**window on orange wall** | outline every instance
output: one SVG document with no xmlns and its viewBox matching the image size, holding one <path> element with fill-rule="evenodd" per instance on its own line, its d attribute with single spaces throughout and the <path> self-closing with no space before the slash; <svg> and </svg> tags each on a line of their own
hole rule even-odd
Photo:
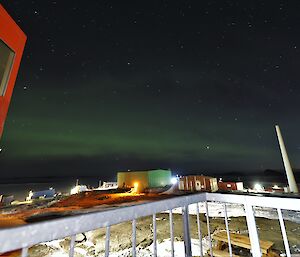
<svg viewBox="0 0 300 257">
<path fill-rule="evenodd" d="M 0 38 L 0 96 L 4 96 L 7 86 L 10 74 L 12 67 L 15 54 Z"/>
</svg>

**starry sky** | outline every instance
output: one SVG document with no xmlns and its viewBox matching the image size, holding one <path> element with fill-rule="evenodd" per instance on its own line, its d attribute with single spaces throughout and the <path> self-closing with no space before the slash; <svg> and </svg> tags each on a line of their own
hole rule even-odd
<svg viewBox="0 0 300 257">
<path fill-rule="evenodd" d="M 300 89 L 300 32 L 299 1 L 166 1 L 106 1 L 92 0 L 86 1 L 72 0 L 56 1 L 2 0 L 2 4 L 27 35 L 28 39 L 2 139 L 0 160 L 6 172 L 1 173 L 1 177 L 43 176 L 100 175 L 107 179 L 114 176 L 116 170 L 160 168 L 170 168 L 176 172 L 200 173 L 204 171 L 262 171 L 267 168 L 282 169 L 282 163 L 274 127 L 278 123 L 281 127 L 293 167 L 300 167 L 299 103 Z"/>
</svg>

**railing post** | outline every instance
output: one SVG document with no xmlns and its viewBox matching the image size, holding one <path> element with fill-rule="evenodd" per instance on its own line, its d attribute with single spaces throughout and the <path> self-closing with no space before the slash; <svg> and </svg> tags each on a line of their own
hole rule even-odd
<svg viewBox="0 0 300 257">
<path fill-rule="evenodd" d="M 199 239 L 200 255 L 200 257 L 203 257 L 203 252 L 202 237 L 201 225 L 200 221 L 199 208 L 199 203 L 196 203 L 196 207 L 197 223 L 198 233 Z"/>
<path fill-rule="evenodd" d="M 22 248 L 22 250 L 21 257 L 28 257 L 28 248 L 26 247 L 27 248 Z"/>
<path fill-rule="evenodd" d="M 290 249 L 288 240 L 287 236 L 284 222 L 281 209 L 279 208 L 277 208 L 278 215 L 281 229 L 282 236 L 284 241 L 284 244 L 286 252 L 287 257 L 291 257 Z"/>
<path fill-rule="evenodd" d="M 132 257 L 136 257 L 136 220 L 134 220 L 136 219 L 132 220 Z"/>
<path fill-rule="evenodd" d="M 261 253 L 259 239 L 256 225 L 255 218 L 253 210 L 253 206 L 246 202 L 244 205 L 246 213 L 246 218 L 248 229 L 250 239 L 252 255 L 254 257 L 261 257 L 262 255 Z"/>
<path fill-rule="evenodd" d="M 107 226 L 106 229 L 105 245 L 105 257 L 108 257 L 109 256 L 110 246 L 110 226 Z"/>
<path fill-rule="evenodd" d="M 173 217 L 172 209 L 169 210 L 169 214 L 170 230 L 171 246 L 171 256 L 174 257 L 174 232 Z"/>
<path fill-rule="evenodd" d="M 226 203 L 224 203 L 224 216 L 226 229 L 228 241 L 229 253 L 230 257 L 232 257 L 232 249 L 230 236 L 230 232 L 229 228 L 228 219 L 227 210 Z"/>
<path fill-rule="evenodd" d="M 156 219 L 156 215 L 154 212 L 153 217 L 153 256 L 156 257 L 157 257 L 157 230 Z"/>
<path fill-rule="evenodd" d="M 189 226 L 189 210 L 188 205 L 184 205 L 186 206 L 182 207 L 183 224 L 184 238 L 185 256 L 186 257 L 192 257 L 191 242 Z"/>
<path fill-rule="evenodd" d="M 210 252 L 210 256 L 213 257 L 212 239 L 211 234 L 210 228 L 209 215 L 208 203 L 206 200 L 205 204 L 206 212 L 207 226 L 207 230 L 209 242 Z"/>
<path fill-rule="evenodd" d="M 70 242 L 69 257 L 73 257 L 74 255 L 74 251 L 75 245 L 76 235 L 72 235 L 71 238 Z"/>
</svg>

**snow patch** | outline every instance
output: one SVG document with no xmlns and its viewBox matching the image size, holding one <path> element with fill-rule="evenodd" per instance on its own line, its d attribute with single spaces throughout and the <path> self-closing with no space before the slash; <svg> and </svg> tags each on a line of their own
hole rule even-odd
<svg viewBox="0 0 300 257">
<path fill-rule="evenodd" d="M 278 215 L 276 209 L 260 207 L 254 207 L 255 216 L 258 217 L 270 219 L 278 219 Z M 224 204 L 216 202 L 208 202 L 209 217 L 225 217 L 224 210 Z M 227 210 L 227 217 L 238 217 L 245 216 L 245 211 L 243 205 L 239 204 L 226 204 Z M 288 220 L 300 224 L 300 212 L 293 211 L 287 210 L 282 210 L 284 220 Z M 196 204 L 190 204 L 189 207 L 189 213 L 192 215 L 196 215 Z M 205 203 L 199 203 L 199 213 L 206 213 Z M 182 212 L 181 208 L 173 209 L 173 213 L 181 214 Z"/>
<path fill-rule="evenodd" d="M 60 242 L 64 240 L 57 240 L 45 243 L 45 244 L 53 249 L 52 253 L 45 256 L 46 257 L 69 257 L 69 253 L 64 249 L 60 247 Z M 171 256 L 171 239 L 169 238 L 164 240 L 161 243 L 157 243 L 157 256 L 160 257 Z M 136 251 L 138 257 L 149 257 L 153 256 L 153 243 L 144 249 L 137 246 Z M 181 257 L 185 255 L 184 248 L 184 242 L 174 240 L 174 257 Z M 128 257 L 132 256 L 132 248 L 114 252 L 110 252 L 110 257 Z M 87 251 L 79 245 L 89 246 L 92 244 L 88 241 L 78 245 L 74 249 L 75 253 L 77 253 L 83 256 L 91 257 L 96 255 L 89 255 Z M 199 239 L 191 239 L 192 252 L 192 256 L 200 256 L 200 244 Z M 202 239 L 203 253 L 204 254 L 209 250 L 209 240 L 207 236 Z"/>
</svg>

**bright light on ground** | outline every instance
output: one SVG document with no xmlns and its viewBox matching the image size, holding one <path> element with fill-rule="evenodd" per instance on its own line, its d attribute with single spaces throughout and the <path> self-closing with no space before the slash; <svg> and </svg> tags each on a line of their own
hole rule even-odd
<svg viewBox="0 0 300 257">
<path fill-rule="evenodd" d="M 259 191 L 263 191 L 263 188 L 261 184 L 258 183 L 254 185 L 254 190 Z"/>
<path fill-rule="evenodd" d="M 133 193 L 137 193 L 138 191 L 138 187 L 139 183 L 137 182 L 135 182 L 134 185 L 134 187 L 132 191 Z"/>
<path fill-rule="evenodd" d="M 177 182 L 177 178 L 173 177 L 172 179 L 171 177 L 171 182 L 172 184 L 176 184 Z"/>
<path fill-rule="evenodd" d="M 71 194 L 76 194 L 82 192 L 89 191 L 86 185 L 79 185 L 75 186 L 75 187 L 71 189 L 70 194 L 73 195 Z"/>
</svg>

